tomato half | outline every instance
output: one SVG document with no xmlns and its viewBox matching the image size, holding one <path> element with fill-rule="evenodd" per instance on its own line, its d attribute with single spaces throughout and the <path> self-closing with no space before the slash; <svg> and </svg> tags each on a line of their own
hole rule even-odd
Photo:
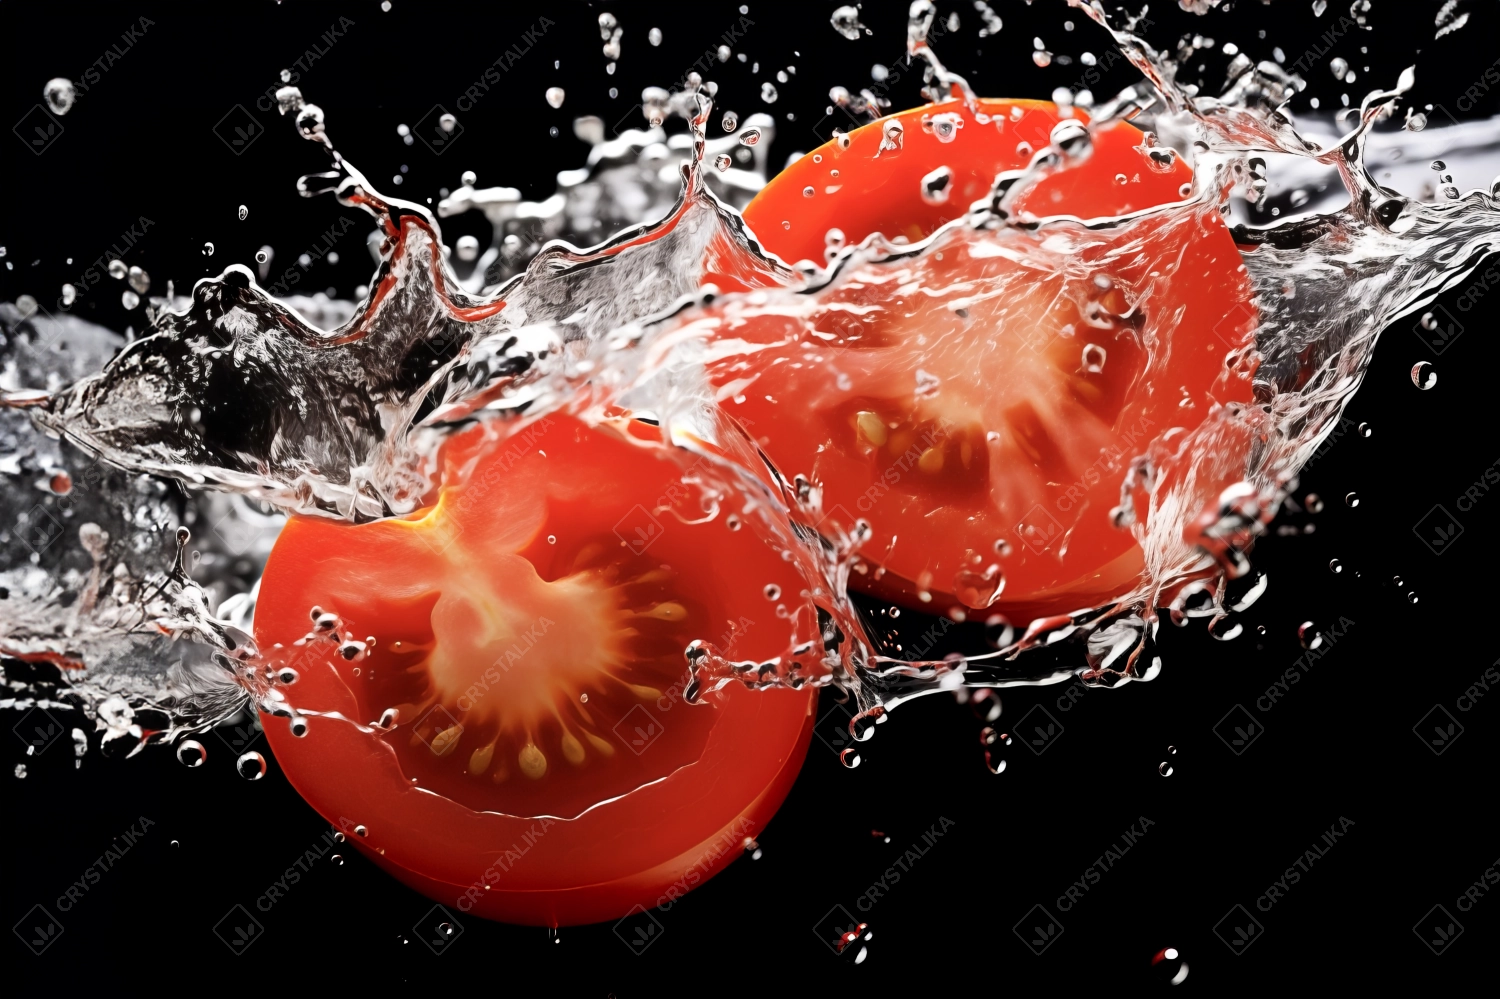
<svg viewBox="0 0 1500 999">
<path fill-rule="evenodd" d="M 861 518 L 875 530 L 850 585 L 914 607 L 1002 610 L 1024 620 L 1089 607 L 1128 591 L 1144 570 L 1142 547 L 1115 515 L 1131 461 L 1173 428 L 1195 428 L 1217 405 L 1250 399 L 1255 316 L 1250 285 L 1233 240 L 1213 206 L 1147 216 L 1126 227 L 1094 227 L 1068 220 L 979 231 L 959 226 L 926 253 L 858 266 L 815 296 L 765 309 L 753 297 L 729 296 L 696 319 L 719 347 L 710 371 L 725 409 L 742 422 L 786 475 L 805 473 L 821 484 L 824 515 L 848 531 Z M 1054 104 L 1018 101 L 948 102 L 894 115 L 819 147 L 772 180 L 743 213 L 760 242 L 785 260 L 824 262 L 831 229 L 853 244 L 878 231 L 897 242 L 920 241 L 988 195 L 998 172 L 1024 168 L 1061 120 Z M 1090 153 L 1071 160 L 1017 197 L 1011 217 L 1097 219 L 1184 200 L 1193 171 L 1168 150 L 1151 148 L 1137 128 L 1118 122 L 1094 131 Z M 771 284 L 751 272 L 708 276 L 736 289 Z"/>
<path fill-rule="evenodd" d="M 291 783 L 323 816 L 347 829 L 362 827 L 349 840 L 395 876 L 447 906 L 510 922 L 557 926 L 617 918 L 635 907 L 663 905 L 728 865 L 764 827 L 794 781 L 808 746 L 816 701 L 813 689 L 752 691 L 734 683 L 688 704 L 686 646 L 704 639 L 738 660 L 767 660 L 785 651 L 807 587 L 797 570 L 755 529 L 742 497 L 715 494 L 653 426 L 620 422 L 594 426 L 555 414 L 508 436 L 482 425 L 450 441 L 443 451 L 444 483 L 435 505 L 409 517 L 360 525 L 298 517 L 288 522 L 266 566 L 255 620 L 256 638 L 276 669 L 293 669 L 275 689 L 307 722 L 299 737 L 284 718 L 264 717 L 268 740 Z"/>
</svg>

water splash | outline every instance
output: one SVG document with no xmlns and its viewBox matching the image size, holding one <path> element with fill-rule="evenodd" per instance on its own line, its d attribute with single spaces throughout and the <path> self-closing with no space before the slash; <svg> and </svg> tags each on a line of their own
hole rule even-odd
<svg viewBox="0 0 1500 999">
<path fill-rule="evenodd" d="M 528 204 L 513 189 L 464 186 L 438 206 L 439 217 L 479 208 L 493 225 L 493 244 L 472 260 L 450 259 L 432 212 L 380 193 L 334 147 L 323 112 L 287 86 L 277 96 L 303 136 L 326 149 L 332 169 L 298 181 L 305 196 L 329 194 L 375 221 L 380 259 L 367 296 L 318 325 L 312 300 L 277 301 L 241 266 L 197 283 L 190 296 L 154 298 L 152 329 L 106 363 L 97 349 L 88 370 L 7 369 L 7 431 L 23 409 L 45 437 L 99 458 L 97 480 L 73 486 L 100 514 L 59 542 L 76 565 L 58 588 L 39 564 L 5 571 L 13 597 L 0 639 L 5 655 L 53 669 L 32 683 L 43 699 L 66 689 L 81 709 L 142 741 L 202 728 L 272 694 L 271 673 L 245 634 L 254 604 L 253 576 L 269 542 L 243 558 L 250 570 L 195 582 L 182 557 L 162 570 L 163 544 L 184 518 L 264 517 L 273 530 L 278 510 L 364 521 L 414 511 L 434 496 L 437 445 L 456 425 L 564 410 L 586 419 L 618 406 L 659 421 L 671 443 L 699 452 L 728 487 L 753 493 L 768 524 L 797 547 L 810 583 L 828 596 L 818 607 L 826 681 L 852 690 L 861 738 L 901 700 L 942 689 L 1061 681 L 1077 673 L 1099 685 L 1152 678 L 1161 668 L 1152 643 L 1161 606 L 1175 617 L 1206 617 L 1223 632 L 1264 587 L 1245 555 L 1359 386 L 1381 329 L 1430 303 L 1494 251 L 1500 212 L 1493 190 L 1430 201 L 1377 182 L 1372 130 L 1393 117 L 1412 75 L 1366 97 L 1346 133 L 1300 132 L 1284 109 L 1302 82 L 1274 65 L 1236 57 L 1218 98 L 1178 81 L 1178 63 L 1091 5 L 1072 0 L 1111 35 L 1145 80 L 1097 106 L 1079 97 L 1093 124 L 1055 135 L 1027 170 L 998 178 L 994 197 L 918 245 L 833 246 L 829 261 L 793 267 L 764 251 L 736 211 L 763 183 L 770 118 L 751 115 L 737 134 L 707 140 L 712 88 L 694 80 L 680 95 L 644 94 L 649 127 L 605 143 L 599 119 L 580 119 L 574 129 L 594 145 L 586 167 L 562 175 L 554 198 Z M 871 528 L 859 523 L 819 534 L 820 488 L 793 469 L 776 470 L 715 404 L 705 368 L 717 359 L 702 337 L 704 317 L 815 309 L 834 300 L 853 278 L 903 268 L 920 279 L 942 250 L 1007 243 L 1043 276 L 1067 267 L 1053 240 L 1099 240 L 1121 248 L 1152 226 L 1189 225 L 1209 213 L 1229 214 L 1255 296 L 1258 326 L 1243 366 L 1254 373 L 1252 404 L 1222 406 L 1192 431 L 1153 438 L 1122 475 L 1122 521 L 1143 548 L 1147 569 L 1138 584 L 1093 607 L 1033 620 L 991 655 L 913 662 L 887 656 L 843 594 Z M 1089 132 L 1125 118 L 1153 133 L 1156 147 L 1193 165 L 1197 181 L 1180 202 L 1119 219 L 1032 218 L 1014 213 L 1018 198 L 1087 145 Z M 732 681 L 759 687 L 787 682 L 805 635 L 777 663 L 736 663 L 704 639 L 687 653 L 697 693 Z M 972 88 L 940 63 L 928 40 L 935 9 L 919 2 L 911 7 L 907 54 L 922 61 L 929 94 L 978 110 Z M 1272 168 L 1309 213 L 1258 225 Z M 181 660 L 161 683 L 147 667 L 160 660 L 159 636 L 202 650 Z M 46 340 L 50 320 L 6 315 L 7 339 Z M 162 479 L 202 489 L 185 505 L 141 498 Z M 1470 148 L 1495 149 L 1500 130 L 1491 121 L 1462 126 Z M 1381 136 L 1389 149 L 1425 149 L 1437 131 Z M 766 287 L 743 291 L 728 274 L 759 272 Z M 662 123 L 673 113 L 689 121 L 689 134 L 667 136 Z"/>
</svg>

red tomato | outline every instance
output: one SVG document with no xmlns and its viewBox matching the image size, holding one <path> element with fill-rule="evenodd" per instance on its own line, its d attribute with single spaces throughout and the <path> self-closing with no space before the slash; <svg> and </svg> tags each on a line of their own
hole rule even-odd
<svg viewBox="0 0 1500 999">
<path fill-rule="evenodd" d="M 809 742 L 817 693 L 812 689 L 751 691 L 735 683 L 688 704 L 685 647 L 702 638 L 739 659 L 767 660 L 785 652 L 791 631 L 770 590 L 795 609 L 806 586 L 795 567 L 755 533 L 742 499 L 727 494 L 710 520 L 693 471 L 643 423 L 588 426 L 571 417 L 552 415 L 507 438 L 481 426 L 451 441 L 444 451 L 445 483 L 435 505 L 412 516 L 356 526 L 310 517 L 288 522 L 267 564 L 255 618 L 257 640 L 274 663 L 291 664 L 298 677 L 275 688 L 308 722 L 301 738 L 280 718 L 264 718 L 269 743 L 293 785 L 328 820 L 365 831 L 349 840 L 401 880 L 451 908 L 512 922 L 553 926 L 605 920 L 668 902 L 729 864 L 765 826 L 797 775 Z M 312 607 L 325 616 L 320 638 L 297 645 L 315 626 Z M 394 729 L 373 725 L 391 707 L 400 714 Z M 352 643 L 375 637 L 367 652 Z"/>
<path fill-rule="evenodd" d="M 1073 222 L 977 233 L 970 228 L 948 233 L 940 252 L 857 268 L 815 299 L 770 311 L 742 298 L 725 298 L 696 320 L 724 346 L 710 371 L 726 410 L 742 421 L 784 474 L 807 474 L 822 485 L 824 515 L 848 531 L 861 518 L 874 528 L 851 586 L 933 612 L 952 605 L 1002 610 L 1024 620 L 1092 606 L 1128 591 L 1144 570 L 1141 546 L 1112 518 L 1131 460 L 1172 427 L 1196 427 L 1217 404 L 1250 400 L 1255 312 L 1240 255 L 1217 212 L 1205 207 L 1146 219 L 1128 229 L 1092 228 Z M 923 239 L 988 195 L 998 172 L 1024 168 L 1060 120 L 1054 104 L 982 100 L 979 113 L 953 101 L 893 115 L 820 147 L 772 180 L 743 213 L 760 242 L 788 262 L 825 260 L 829 229 L 855 244 L 877 231 L 902 242 Z M 1091 153 L 1046 177 L 1018 198 L 1011 216 L 1100 218 L 1183 200 L 1193 172 L 1166 150 L 1147 148 L 1139 129 L 1116 123 L 1096 132 Z M 768 277 L 740 270 L 706 277 L 730 289 L 770 284 Z M 899 147 L 887 141 L 894 121 L 903 126 Z"/>
</svg>

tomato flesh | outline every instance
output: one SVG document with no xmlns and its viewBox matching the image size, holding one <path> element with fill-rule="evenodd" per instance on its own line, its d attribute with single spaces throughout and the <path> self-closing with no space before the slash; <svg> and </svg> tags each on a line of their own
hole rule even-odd
<svg viewBox="0 0 1500 999">
<path fill-rule="evenodd" d="M 1193 428 L 1220 403 L 1250 400 L 1249 364 L 1226 365 L 1226 356 L 1250 343 L 1255 323 L 1249 282 L 1228 231 L 1211 207 L 1141 219 L 1128 229 L 1094 229 L 1074 223 L 1051 223 L 1037 231 L 957 229 L 921 257 L 859 266 L 804 306 L 766 310 L 731 297 L 698 320 L 722 348 L 710 370 L 725 409 L 741 421 L 785 474 L 807 473 L 821 484 L 824 516 L 847 531 L 861 518 L 875 529 L 850 586 L 914 607 L 1004 611 L 1024 620 L 1063 613 L 1118 596 L 1140 578 L 1145 563 L 1137 539 L 1112 519 L 1130 461 L 1172 427 Z M 788 261 L 824 261 L 832 228 L 853 244 L 878 231 L 900 242 L 924 239 L 989 193 L 998 172 L 1024 168 L 1061 119 L 1053 104 L 982 100 L 976 109 L 954 101 L 893 115 L 819 148 L 772 180 L 744 215 L 765 247 Z M 1090 154 L 1041 179 L 1011 205 L 1012 216 L 1109 217 L 1183 199 L 1193 172 L 1169 153 L 1146 146 L 1141 131 L 1119 122 L 1095 131 Z M 938 168 L 947 168 L 947 199 L 935 201 L 924 185 Z M 739 271 L 721 279 L 740 288 L 771 283 Z M 889 148 L 890 122 L 903 124 L 900 148 Z"/>
<path fill-rule="evenodd" d="M 806 754 L 816 696 L 813 690 L 750 691 L 734 685 L 688 704 L 685 647 L 704 639 L 742 659 L 771 659 L 787 648 L 791 618 L 814 615 L 794 599 L 806 586 L 795 567 L 753 530 L 740 497 L 715 494 L 717 516 L 704 514 L 706 490 L 683 465 L 681 449 L 646 440 L 655 430 L 551 416 L 510 437 L 479 427 L 444 447 L 445 484 L 435 505 L 410 517 L 358 525 L 296 517 L 284 529 L 266 569 L 255 620 L 258 643 L 299 675 L 278 691 L 307 720 L 307 733 L 297 738 L 285 720 L 266 718 L 267 737 L 293 785 L 330 821 L 364 825 L 367 834 L 350 840 L 399 877 L 443 903 L 512 922 L 557 925 L 616 918 L 638 904 L 655 907 L 728 864 L 778 807 Z M 319 633 L 311 609 L 339 620 Z M 371 725 L 394 708 L 395 727 Z M 779 609 L 766 593 L 788 594 Z"/>
</svg>

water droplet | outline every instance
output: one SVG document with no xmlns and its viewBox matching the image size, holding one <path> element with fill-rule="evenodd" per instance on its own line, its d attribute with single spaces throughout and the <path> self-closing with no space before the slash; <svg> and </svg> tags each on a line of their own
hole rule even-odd
<svg viewBox="0 0 1500 999">
<path fill-rule="evenodd" d="M 1300 644 L 1305 648 L 1311 650 L 1320 648 L 1323 643 L 1323 637 L 1312 621 L 1304 621 L 1298 628 L 1298 636 Z"/>
<path fill-rule="evenodd" d="M 1371 436 L 1374 430 L 1368 422 L 1362 422 L 1357 426 L 1357 431 L 1361 437 L 1367 438 Z"/>
<path fill-rule="evenodd" d="M 895 606 L 892 606 L 888 608 L 886 612 L 888 616 L 894 619 L 900 617 L 901 609 Z"/>
<path fill-rule="evenodd" d="M 205 242 L 202 248 L 202 252 L 205 257 L 212 257 L 215 251 L 215 247 L 214 243 L 210 241 L 211 242 Z"/>
<path fill-rule="evenodd" d="M 566 98 L 565 90 L 563 88 L 554 86 L 547 89 L 545 93 L 545 98 L 548 104 L 555 109 L 561 108 Z"/>
<path fill-rule="evenodd" d="M 856 768 L 861 764 L 862 760 L 858 751 L 852 747 L 842 749 L 840 756 L 840 761 L 843 766 L 850 769 Z"/>
<path fill-rule="evenodd" d="M 146 294 L 150 287 L 150 277 L 140 266 L 131 266 L 127 274 L 127 281 L 131 288 L 140 294 Z"/>
<path fill-rule="evenodd" d="M 1243 624 L 1230 616 L 1226 615 L 1217 618 L 1211 623 L 1208 630 L 1211 637 L 1220 641 L 1230 641 L 1238 637 L 1243 631 Z"/>
<path fill-rule="evenodd" d="M 179 762 L 191 768 L 201 767 L 206 759 L 206 748 L 196 740 L 187 739 L 179 743 L 176 749 L 176 756 Z"/>
<path fill-rule="evenodd" d="M 780 586 L 773 584 L 767 584 L 764 588 L 764 594 L 767 599 L 773 601 L 777 600 L 780 596 L 782 592 Z"/>
<path fill-rule="evenodd" d="M 126 289 L 121 296 L 121 302 L 123 307 L 128 310 L 132 310 L 138 307 L 140 303 L 139 295 L 131 289 Z"/>
<path fill-rule="evenodd" d="M 938 205 L 946 203 L 952 190 L 952 170 L 946 166 L 939 166 L 921 178 L 919 190 L 923 201 L 929 204 Z"/>
<path fill-rule="evenodd" d="M 762 83 L 761 92 L 761 98 L 766 104 L 775 103 L 779 96 L 777 89 L 771 82 L 767 81 Z"/>
<path fill-rule="evenodd" d="M 1349 65 L 1347 61 L 1340 57 L 1335 57 L 1329 63 L 1329 70 L 1336 79 L 1343 80 L 1347 75 L 1349 71 Z"/>
<path fill-rule="evenodd" d="M 1085 372 L 1097 374 L 1103 371 L 1107 357 L 1107 353 L 1105 347 L 1090 343 L 1085 345 L 1082 351 L 1082 367 Z"/>
<path fill-rule="evenodd" d="M 458 238 L 455 245 L 455 254 L 460 261 L 470 262 L 478 258 L 480 247 L 477 237 L 470 235 L 463 235 Z"/>
<path fill-rule="evenodd" d="M 44 85 L 44 97 L 49 109 L 56 115 L 66 115 L 76 101 L 76 91 L 73 83 L 67 78 L 58 77 L 50 80 Z"/>
<path fill-rule="evenodd" d="M 749 146 L 754 146 L 759 143 L 762 137 L 761 129 L 757 127 L 747 127 L 740 135 L 739 141 L 742 145 Z"/>
<path fill-rule="evenodd" d="M 547 535 L 547 543 L 550 544 L 555 545 L 557 540 L 555 535 Z"/>
<path fill-rule="evenodd" d="M 52 475 L 49 481 L 49 487 L 52 492 L 57 495 L 68 495 L 72 490 L 72 483 L 71 476 L 65 471 L 60 471 Z"/>
<path fill-rule="evenodd" d="M 998 649 L 1009 646 L 1014 640 L 1015 630 L 1011 622 L 1003 615 L 996 614 L 987 618 L 984 624 L 986 641 L 993 647 Z"/>
<path fill-rule="evenodd" d="M 242 221 L 248 218 L 249 211 L 246 205 L 240 204 L 237 211 L 238 219 Z"/>
<path fill-rule="evenodd" d="M 1339 559 L 1335 558 L 1329 562 L 1329 570 L 1335 574 L 1341 574 L 1344 568 L 1343 564 Z"/>
<path fill-rule="evenodd" d="M 236 769 L 241 777 L 252 781 L 261 779 L 266 771 L 266 762 L 262 754 L 256 751 L 250 751 L 241 755 L 236 762 Z"/>
<path fill-rule="evenodd" d="M 343 866 L 344 862 L 344 858 L 339 854 L 333 854 L 330 859 L 335 866 Z"/>
<path fill-rule="evenodd" d="M 64 283 L 61 287 L 61 302 L 64 307 L 71 306 L 76 299 L 77 293 L 76 287 L 70 283 Z"/>
<path fill-rule="evenodd" d="M 1350 491 L 1344 498 L 1346 505 L 1350 508 L 1357 508 L 1360 504 L 1360 499 L 1357 493 Z"/>
<path fill-rule="evenodd" d="M 998 757 L 988 750 L 985 753 L 985 758 L 986 766 L 992 774 L 998 775 L 1004 772 L 1007 767 L 1007 761 L 1003 758 Z"/>
<path fill-rule="evenodd" d="M 815 188 L 809 185 L 804 188 L 802 193 L 805 198 L 812 198 L 815 194 Z"/>
<path fill-rule="evenodd" d="M 1038 49 L 1033 52 L 1033 61 L 1036 66 L 1040 68 L 1046 68 L 1052 63 L 1052 53 L 1044 49 Z"/>
<path fill-rule="evenodd" d="M 663 37 L 662 30 L 658 27 L 652 27 L 648 33 L 648 41 L 654 48 L 661 44 Z"/>
<path fill-rule="evenodd" d="M 354 831 L 357 836 L 366 837 L 368 831 L 366 826 L 361 824 L 355 826 Z"/>
<path fill-rule="evenodd" d="M 122 260 L 117 258 L 110 261 L 108 265 L 108 272 L 111 277 L 117 280 L 121 280 L 125 278 L 128 272 L 128 268 Z"/>
<path fill-rule="evenodd" d="M 1174 769 L 1169 762 L 1163 762 L 1159 764 L 1158 772 L 1161 776 L 1166 777 L 1170 776 L 1174 773 Z"/>
<path fill-rule="evenodd" d="M 1408 592 L 1407 597 L 1410 603 L 1415 604 L 1419 602 L 1418 596 L 1413 592 Z"/>
<path fill-rule="evenodd" d="M 1171 746 L 1169 745 L 1167 749 L 1168 755 L 1174 755 L 1178 752 L 1175 746 Z"/>
<path fill-rule="evenodd" d="M 833 12 L 830 18 L 830 23 L 834 30 L 847 39 L 853 41 L 858 40 L 862 32 L 867 35 L 873 33 L 860 22 L 858 7 L 845 5 L 838 8 Z"/>
<path fill-rule="evenodd" d="M 273 249 L 269 246 L 263 246 L 256 252 L 255 257 L 257 263 L 266 264 L 270 262 L 274 255 Z"/>
<path fill-rule="evenodd" d="M 721 120 L 721 126 L 726 133 L 732 133 L 738 128 L 739 122 L 737 114 L 732 111 L 726 111 Z"/>
<path fill-rule="evenodd" d="M 1319 495 L 1315 493 L 1308 493 L 1304 500 L 1304 505 L 1308 512 L 1314 514 L 1320 513 L 1324 508 L 1324 504 Z"/>
<path fill-rule="evenodd" d="M 1429 390 L 1436 384 L 1437 374 L 1432 364 L 1426 361 L 1421 361 L 1411 366 L 1410 375 L 1413 384 L 1421 390 Z"/>
</svg>

